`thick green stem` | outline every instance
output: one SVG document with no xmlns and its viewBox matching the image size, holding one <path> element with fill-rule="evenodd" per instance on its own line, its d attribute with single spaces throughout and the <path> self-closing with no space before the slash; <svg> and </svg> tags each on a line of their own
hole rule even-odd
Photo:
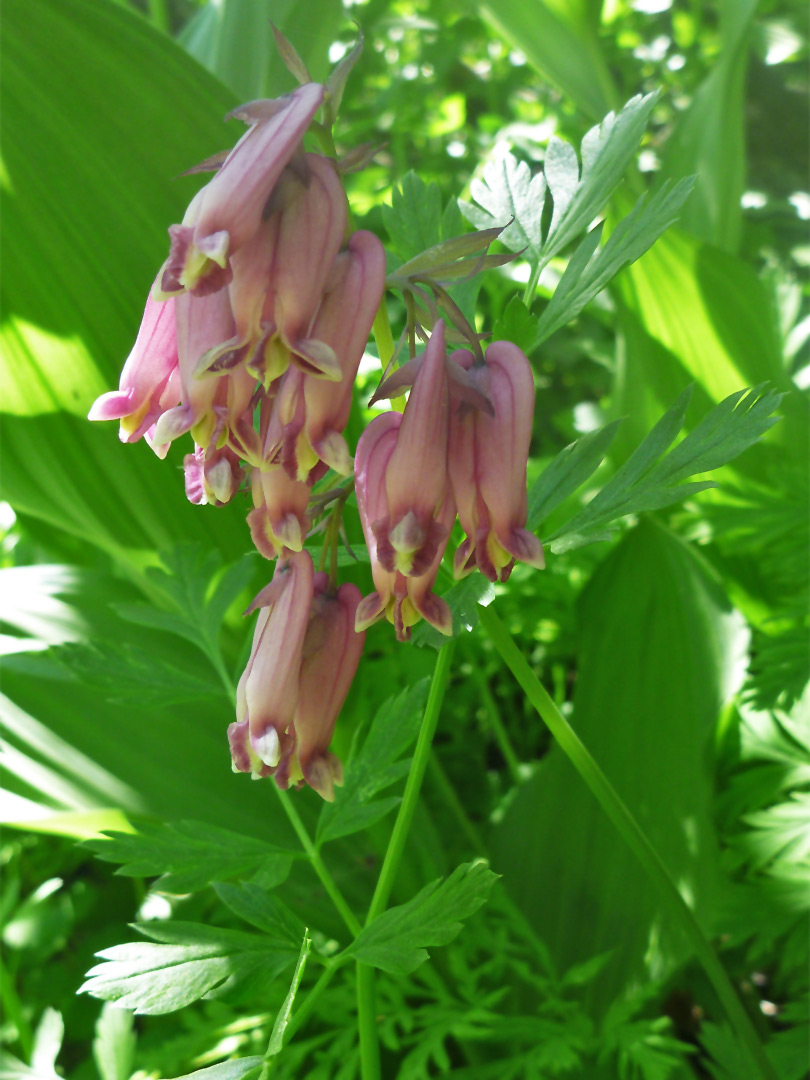
<svg viewBox="0 0 810 1080">
<path fill-rule="evenodd" d="M 314 869 L 326 891 L 350 932 L 355 937 L 360 933 L 361 927 L 330 873 L 313 842 L 288 793 L 273 785 L 283 808 L 299 839 Z"/>
<path fill-rule="evenodd" d="M 454 644 L 452 640 L 439 651 L 414 755 L 404 793 L 366 919 L 367 926 L 385 910 L 398 870 L 416 807 L 423 779 L 431 754 L 432 743 L 450 673 Z M 378 1080 L 380 1072 L 376 1009 L 375 970 L 369 965 L 357 963 L 357 998 L 362 1080 Z"/>
<path fill-rule="evenodd" d="M 746 1048 L 759 1076 L 766 1080 L 777 1080 L 776 1074 L 764 1051 L 753 1026 L 726 972 L 711 945 L 704 935 L 692 911 L 685 902 L 662 860 L 630 811 L 574 731 L 561 714 L 492 607 L 479 609 L 479 620 L 506 665 L 575 768 L 586 783 L 660 892 L 672 916 L 680 923 L 717 994 L 742 1046 Z"/>
</svg>

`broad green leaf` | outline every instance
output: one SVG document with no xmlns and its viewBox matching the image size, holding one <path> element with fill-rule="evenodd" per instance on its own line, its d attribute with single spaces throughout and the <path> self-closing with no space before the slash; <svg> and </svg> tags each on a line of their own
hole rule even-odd
<svg viewBox="0 0 810 1080">
<path fill-rule="evenodd" d="M 665 184 L 648 200 L 642 195 L 629 215 L 620 221 L 602 247 L 597 247 L 601 234 L 601 226 L 587 234 L 572 256 L 564 273 L 538 323 L 531 350 L 536 348 L 557 330 L 576 317 L 585 305 L 597 295 L 620 270 L 640 257 L 677 218 L 693 187 L 694 178 L 687 178 L 674 185 Z"/>
<path fill-rule="evenodd" d="M 265 1058 L 259 1055 L 254 1055 L 243 1058 L 232 1059 L 193 1072 L 174 1079 L 176 1080 L 242 1080 L 250 1073 L 260 1068 Z"/>
<path fill-rule="evenodd" d="M 315 80 L 324 81 L 328 74 L 328 50 L 345 18 L 340 0 L 308 0 L 305 17 L 300 5 L 293 0 L 208 0 L 180 31 L 178 39 L 190 54 L 234 92 L 240 101 L 276 96 L 290 91 L 291 78 L 278 53 L 273 34 L 273 24 L 290 40 Z"/>
<path fill-rule="evenodd" d="M 133 1013 L 110 1002 L 105 1002 L 96 1025 L 93 1047 L 93 1055 L 101 1080 L 129 1080 L 131 1075 L 137 1038 L 134 1030 Z"/>
<path fill-rule="evenodd" d="M 578 614 L 581 631 L 572 723 L 585 745 L 644 829 L 705 926 L 713 910 L 718 855 L 713 830 L 714 777 L 709 767 L 709 748 L 719 710 L 740 685 L 747 637 L 746 628 L 700 560 L 678 538 L 652 521 L 642 520 L 603 561 L 581 595 Z M 661 917 L 658 898 L 641 867 L 564 756 L 553 748 L 533 777 L 522 786 L 495 832 L 492 857 L 513 897 L 551 949 L 556 967 L 563 970 L 622 944 L 586 992 L 597 1008 L 606 1007 L 630 981 L 642 983 L 654 972 L 661 976 L 684 957 L 684 941 Z"/>
<path fill-rule="evenodd" d="M 422 680 L 393 698 L 389 698 L 377 712 L 359 749 L 356 735 L 353 751 L 345 770 L 344 785 L 336 789 L 334 803 L 324 803 L 318 825 L 316 840 L 319 844 L 358 832 L 379 820 L 400 802 L 398 795 L 376 800 L 377 795 L 403 777 L 410 769 L 410 758 L 401 759 L 416 738 L 426 701 L 428 681 Z"/>
<path fill-rule="evenodd" d="M 682 228 L 732 253 L 738 249 L 742 221 L 741 200 L 746 180 L 744 136 L 745 83 L 749 46 L 749 32 L 757 7 L 757 0 L 725 0 L 720 6 L 721 51 L 702 85 L 698 88 L 686 110 L 679 116 L 665 145 L 662 166 L 662 176 L 675 179 L 686 174 L 698 174 L 700 179 L 682 217 Z"/>
<path fill-rule="evenodd" d="M 499 239 L 513 252 L 523 251 L 527 260 L 534 264 L 540 259 L 542 244 L 541 224 L 546 194 L 546 178 L 539 172 L 533 178 L 527 164 L 518 160 L 512 153 L 504 151 L 485 165 L 481 179 L 474 178 L 470 185 L 471 196 L 475 202 L 471 203 L 460 200 L 459 205 L 465 217 L 479 229 L 506 226 Z"/>
<path fill-rule="evenodd" d="M 132 1009 L 139 1014 L 162 1014 L 174 1011 L 202 998 L 219 997 L 248 980 L 264 987 L 295 960 L 298 951 L 269 941 L 262 936 L 201 924 L 174 922 L 134 924 L 136 930 L 153 940 L 113 946 L 96 954 L 104 961 L 91 969 L 79 991 Z"/>
<path fill-rule="evenodd" d="M 393 974 L 408 974 L 430 957 L 425 947 L 445 944 L 454 939 L 462 928 L 462 922 L 483 905 L 497 877 L 483 860 L 459 866 L 445 881 L 434 881 L 421 890 L 411 901 L 388 910 L 363 929 L 347 951 L 358 959 Z"/>
<path fill-rule="evenodd" d="M 244 876 L 270 866 L 289 871 L 294 854 L 275 845 L 208 824 L 192 821 L 180 821 L 162 824 L 142 823 L 136 833 L 111 835 L 105 838 L 88 842 L 87 846 L 102 860 L 121 864 L 115 873 L 137 877 L 160 877 L 158 886 L 162 891 L 181 893 L 198 891 L 214 881 Z"/>
<path fill-rule="evenodd" d="M 732 460 L 752 444 L 779 419 L 771 415 L 781 400 L 781 395 L 755 387 L 751 392 L 741 391 L 720 402 L 672 451 L 662 457 L 682 427 L 691 392 L 688 388 L 661 419 L 631 456 L 583 510 L 549 537 L 552 551 L 563 551 L 587 541 L 589 534 L 598 532 L 623 515 L 662 508 L 714 485 L 710 480 L 682 484 L 687 477 L 716 469 Z"/>
<path fill-rule="evenodd" d="M 302 979 L 311 946 L 311 939 L 308 932 L 305 930 L 298 959 L 289 990 L 284 1002 L 276 1017 L 271 1034 L 266 1054 L 266 1058 L 279 1054 L 283 1047 L 283 1037 L 291 1015 L 293 1004 Z"/>
<path fill-rule="evenodd" d="M 602 49 L 591 26 L 579 17 L 572 5 L 531 0 L 480 0 L 471 4 L 514 48 L 520 50 L 540 73 L 551 81 L 591 119 L 601 117 L 616 104 L 617 93 Z"/>
<path fill-rule="evenodd" d="M 304 930 L 303 925 L 290 909 L 274 896 L 269 895 L 265 889 L 253 883 L 236 884 L 216 883 L 214 889 L 218 896 L 232 912 L 263 932 L 270 939 L 285 945 L 297 947 Z"/>
<path fill-rule="evenodd" d="M 622 421 L 617 420 L 596 431 L 586 434 L 565 448 L 549 463 L 529 490 L 528 499 L 528 528 L 534 530 L 597 470 L 613 440 Z"/>
<path fill-rule="evenodd" d="M 185 448 L 179 447 L 162 463 L 143 445 L 123 446 L 112 425 L 89 424 L 84 418 L 95 395 L 114 386 L 137 331 L 148 289 L 168 249 L 167 226 L 179 221 L 200 180 L 178 177 L 186 168 L 233 141 L 239 132 L 221 120 L 236 101 L 171 41 L 125 5 L 77 0 L 11 1 L 4 10 L 4 64 L 0 74 L 7 113 L 4 133 L 2 207 L 7 258 L 16 268 L 3 283 L 4 318 L 0 328 L 0 389 L 4 450 L 2 495 L 16 508 L 130 562 L 132 549 L 170 546 L 175 540 L 197 537 L 207 546 L 237 551 L 248 539 L 240 511 L 193 507 L 185 499 L 178 467 Z"/>
</svg>

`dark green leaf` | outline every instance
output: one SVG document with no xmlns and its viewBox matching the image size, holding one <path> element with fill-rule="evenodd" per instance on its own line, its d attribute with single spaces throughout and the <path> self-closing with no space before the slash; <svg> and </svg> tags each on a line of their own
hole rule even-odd
<svg viewBox="0 0 810 1080">
<path fill-rule="evenodd" d="M 462 928 L 462 921 L 470 916 L 484 904 L 497 877 L 484 861 L 460 865 L 446 881 L 437 880 L 429 884 L 407 903 L 387 910 L 360 933 L 347 951 L 358 959 L 393 974 L 408 974 L 430 957 L 425 947 L 443 945 L 455 938 Z"/>
<path fill-rule="evenodd" d="M 528 501 L 528 528 L 534 530 L 596 471 L 615 436 L 622 421 L 617 420 L 594 432 L 586 434 L 560 452 L 544 470 L 529 490 Z"/>
<path fill-rule="evenodd" d="M 324 803 L 318 825 L 317 840 L 318 844 L 360 831 L 379 820 L 400 802 L 398 796 L 375 800 L 376 795 L 405 775 L 410 768 L 410 759 L 400 760 L 416 738 L 426 701 L 428 681 L 425 679 L 385 702 L 375 716 L 360 748 L 355 747 L 346 769 L 344 785 L 336 790 L 334 803 Z"/>
<path fill-rule="evenodd" d="M 87 846 L 103 860 L 122 864 L 116 872 L 128 876 L 148 877 L 161 875 L 159 886 L 163 891 L 179 893 L 192 892 L 204 888 L 212 881 L 245 875 L 270 865 L 275 868 L 282 863 L 287 872 L 295 855 L 272 844 L 210 825 L 191 821 L 182 821 L 177 823 L 141 824 L 139 832 L 134 834 L 115 833 L 105 839 L 88 841 Z"/>
<path fill-rule="evenodd" d="M 275 897 L 269 895 L 267 891 L 254 883 L 235 884 L 223 883 L 215 883 L 214 888 L 218 896 L 232 912 L 263 932 L 271 939 L 284 945 L 297 947 L 304 930 L 303 925 L 288 907 Z"/>
</svg>

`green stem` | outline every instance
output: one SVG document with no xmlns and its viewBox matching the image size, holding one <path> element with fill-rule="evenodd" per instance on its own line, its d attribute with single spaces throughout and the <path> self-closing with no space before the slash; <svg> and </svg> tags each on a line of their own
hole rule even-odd
<svg viewBox="0 0 810 1080">
<path fill-rule="evenodd" d="M 308 1020 L 321 996 L 337 971 L 346 961 L 338 957 L 325 968 L 316 982 L 309 991 L 300 1008 L 296 1010 L 290 1019 L 284 1034 L 284 1041 L 285 1045 L 289 1042 L 302 1025 Z"/>
<path fill-rule="evenodd" d="M 310 836 L 287 791 L 283 791 L 274 785 L 280 802 L 325 890 L 354 938 L 360 933 L 361 927 L 321 857 Z"/>
<path fill-rule="evenodd" d="M 388 316 L 385 295 L 383 295 L 372 326 L 372 331 L 377 347 L 382 370 L 385 371 L 394 354 L 395 346 Z"/>
<path fill-rule="evenodd" d="M 523 302 L 526 307 L 530 309 L 535 297 L 540 275 L 544 265 L 542 259 L 538 259 L 537 263 L 531 268 L 530 277 L 523 295 Z"/>
<path fill-rule="evenodd" d="M 499 710 L 483 675 L 479 668 L 473 665 L 474 676 L 477 683 L 487 712 L 488 720 L 491 726 L 493 734 L 507 765 L 513 783 L 516 787 L 523 783 L 519 759 L 513 747 L 505 727 L 500 718 Z"/>
<path fill-rule="evenodd" d="M 747 1050 L 760 1076 L 766 1080 L 778 1080 L 751 1022 L 724 968 L 652 844 L 630 811 L 572 728 L 564 718 L 534 673 L 496 613 L 490 608 L 479 608 L 479 619 L 502 659 L 575 768 L 579 773 L 659 890 L 671 913 L 682 926 L 722 1005 L 741 1043 Z"/>
<path fill-rule="evenodd" d="M 439 651 L 414 755 L 403 796 L 366 919 L 367 926 L 385 910 L 399 867 L 418 800 L 425 771 L 431 756 L 432 744 L 450 672 L 455 643 L 451 640 Z M 380 1080 L 380 1066 L 376 1011 L 375 970 L 372 966 L 357 962 L 357 998 L 362 1080 Z"/>
</svg>

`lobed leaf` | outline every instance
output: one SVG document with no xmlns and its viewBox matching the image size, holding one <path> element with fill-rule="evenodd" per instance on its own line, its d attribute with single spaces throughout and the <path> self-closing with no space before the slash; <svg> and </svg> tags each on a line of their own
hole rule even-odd
<svg viewBox="0 0 810 1080">
<path fill-rule="evenodd" d="M 287 946 L 298 946 L 304 930 L 303 925 L 290 909 L 274 896 L 269 895 L 266 889 L 252 882 L 239 884 L 215 883 L 214 890 L 222 901 L 233 913 L 263 932 L 270 939 Z"/>
<path fill-rule="evenodd" d="M 436 880 L 421 890 L 411 901 L 388 910 L 363 929 L 347 951 L 359 960 L 393 974 L 408 974 L 430 957 L 425 947 L 447 944 L 462 930 L 462 922 L 480 908 L 486 901 L 489 892 L 497 877 L 484 860 L 460 865 L 445 881 Z"/>
</svg>

